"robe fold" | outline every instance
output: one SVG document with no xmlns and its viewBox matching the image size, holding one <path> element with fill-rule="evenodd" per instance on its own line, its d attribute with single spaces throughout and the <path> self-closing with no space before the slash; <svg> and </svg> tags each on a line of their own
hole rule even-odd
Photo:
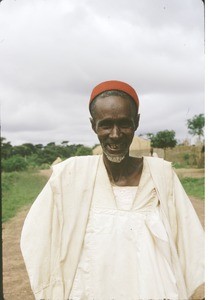
<svg viewBox="0 0 212 300">
<path fill-rule="evenodd" d="M 87 225 L 94 189 L 99 191 L 100 197 L 106 193 L 109 195 L 109 181 L 101 155 L 71 158 L 53 167 L 53 174 L 33 204 L 24 223 L 21 238 L 21 248 L 33 292 L 36 299 L 67 300 L 71 292 L 75 275 L 79 261 Z M 173 268 L 178 287 L 179 299 L 188 299 L 199 285 L 204 282 L 204 233 L 202 227 L 190 201 L 185 193 L 179 180 L 172 168 L 170 163 L 156 157 L 145 157 L 160 201 L 160 213 L 169 238 L 170 248 L 170 262 Z M 97 170 L 101 176 L 97 176 Z"/>
</svg>

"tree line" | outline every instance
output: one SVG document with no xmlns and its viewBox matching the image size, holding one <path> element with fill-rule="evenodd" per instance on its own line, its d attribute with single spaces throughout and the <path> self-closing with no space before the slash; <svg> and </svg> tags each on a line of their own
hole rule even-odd
<svg viewBox="0 0 212 300">
<path fill-rule="evenodd" d="M 64 141 L 58 145 L 54 142 L 51 142 L 44 146 L 43 144 L 39 144 L 25 143 L 21 145 L 14 146 L 8 141 L 3 137 L 1 137 L 1 148 L 2 166 L 2 170 L 7 172 L 24 170 L 28 167 L 39 167 L 43 168 L 48 167 L 59 157 L 63 160 L 73 156 L 88 155 L 92 154 L 92 148 L 85 146 L 81 144 L 71 144 L 70 146 L 68 141 Z"/>
</svg>

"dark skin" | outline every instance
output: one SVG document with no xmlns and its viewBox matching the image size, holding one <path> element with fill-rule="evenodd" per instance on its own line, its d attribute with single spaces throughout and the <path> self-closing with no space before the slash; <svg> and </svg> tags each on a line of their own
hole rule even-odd
<svg viewBox="0 0 212 300">
<path fill-rule="evenodd" d="M 119 164 L 110 162 L 107 158 L 103 157 L 106 168 L 111 182 L 116 185 L 119 186 L 138 186 L 140 179 L 143 167 L 143 160 L 142 158 L 130 157 L 129 154 L 127 158 L 126 156 L 125 159 L 120 163 Z"/>
<path fill-rule="evenodd" d="M 134 106 L 130 102 L 134 100 L 127 99 L 117 96 L 111 96 L 104 98 L 97 98 L 91 120 L 92 128 L 97 135 L 103 149 L 103 159 L 110 181 L 118 186 L 138 186 L 142 172 L 143 166 L 143 159 L 129 156 L 129 148 L 139 123 L 139 116 L 135 110 Z M 114 156 L 124 156 L 124 159 L 119 163 L 113 162 L 109 160 L 107 155 Z"/>
</svg>

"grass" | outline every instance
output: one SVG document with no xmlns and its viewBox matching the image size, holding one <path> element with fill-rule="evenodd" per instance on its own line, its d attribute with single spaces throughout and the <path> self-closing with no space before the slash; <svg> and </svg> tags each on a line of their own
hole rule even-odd
<svg viewBox="0 0 212 300">
<path fill-rule="evenodd" d="M 186 192 L 189 196 L 192 196 L 198 198 L 202 200 L 204 200 L 205 194 L 205 179 L 204 177 L 200 178 L 193 178 L 188 177 L 184 178 L 181 178 L 180 180 Z"/>
<path fill-rule="evenodd" d="M 193 168 L 191 169 L 199 169 L 197 165 L 192 165 L 185 162 L 180 163 L 178 162 L 173 162 L 172 165 L 175 169 L 180 169 L 182 168 L 189 169 Z"/>
<path fill-rule="evenodd" d="M 15 216 L 20 209 L 24 206 L 33 202 L 47 181 L 46 177 L 41 176 L 36 173 L 32 171 L 26 171 L 20 172 L 2 173 L 2 222 L 4 222 Z"/>
</svg>

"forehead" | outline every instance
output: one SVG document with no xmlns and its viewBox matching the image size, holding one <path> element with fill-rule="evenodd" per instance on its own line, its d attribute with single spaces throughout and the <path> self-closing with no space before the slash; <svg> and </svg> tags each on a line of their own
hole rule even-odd
<svg viewBox="0 0 212 300">
<path fill-rule="evenodd" d="M 134 114 L 133 106 L 130 99 L 123 98 L 119 96 L 107 96 L 109 97 L 100 98 L 102 97 L 97 98 L 95 103 L 94 108 L 95 117 L 98 118 L 131 118 L 135 115 Z"/>
</svg>

